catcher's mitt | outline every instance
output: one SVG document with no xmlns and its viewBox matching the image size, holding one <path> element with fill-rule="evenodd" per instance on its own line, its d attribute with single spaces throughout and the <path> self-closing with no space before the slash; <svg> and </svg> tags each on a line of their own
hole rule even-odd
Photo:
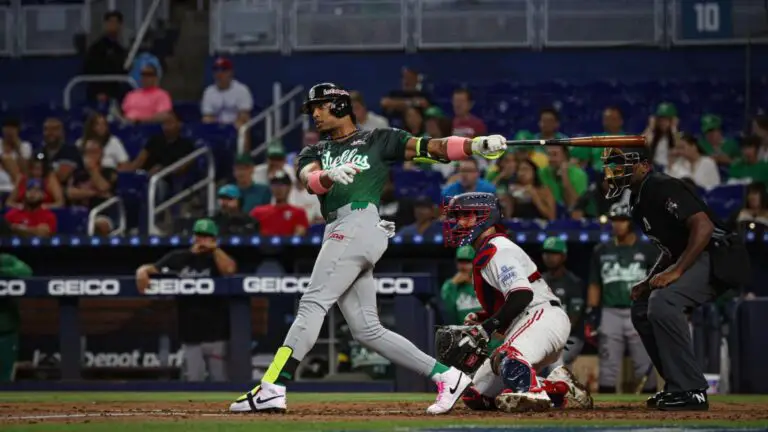
<svg viewBox="0 0 768 432">
<path fill-rule="evenodd" d="M 451 325 L 439 327 L 435 337 L 437 358 L 441 363 L 452 366 L 457 368 L 465 373 L 470 374 L 476 371 L 488 357 L 488 338 L 480 326 L 474 326 Z"/>
</svg>

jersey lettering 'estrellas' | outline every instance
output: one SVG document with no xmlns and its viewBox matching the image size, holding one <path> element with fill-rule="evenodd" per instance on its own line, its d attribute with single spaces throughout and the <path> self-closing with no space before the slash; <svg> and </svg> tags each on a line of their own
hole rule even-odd
<svg viewBox="0 0 768 432">
<path fill-rule="evenodd" d="M 354 176 L 354 182 L 348 185 L 336 184 L 325 194 L 318 196 L 321 206 L 322 215 L 327 218 L 329 213 L 352 202 L 368 202 L 378 206 L 383 188 L 388 178 L 390 164 L 404 160 L 406 145 L 411 136 L 405 131 L 394 129 L 375 129 L 371 131 L 360 131 L 345 139 L 338 141 L 321 141 L 314 145 L 305 147 L 298 156 L 298 173 L 311 162 L 319 162 L 323 171 L 348 163 L 354 164 L 360 171 Z"/>
<path fill-rule="evenodd" d="M 589 279 L 590 284 L 595 284 L 601 288 L 601 303 L 602 307 L 627 308 L 631 306 L 630 289 L 638 282 L 645 278 L 655 262 L 658 255 L 658 250 L 648 243 L 643 243 L 638 240 L 632 245 L 620 245 L 613 241 L 597 245 L 594 250 L 591 260 Z"/>
<path fill-rule="evenodd" d="M 713 238 L 719 238 L 726 234 L 723 224 L 712 212 L 695 191 L 682 181 L 661 173 L 652 172 L 648 174 L 639 187 L 631 196 L 632 210 L 632 219 L 657 246 L 673 260 L 677 260 L 686 248 L 688 243 L 689 231 L 686 225 L 686 220 L 696 213 L 705 212 L 715 227 Z"/>
<path fill-rule="evenodd" d="M 529 279 L 538 273 L 537 266 L 525 252 L 516 244 L 503 235 L 499 234 L 491 238 L 477 251 L 474 263 L 474 284 L 477 297 L 486 313 L 493 314 L 503 305 L 508 294 L 520 290 L 528 290 L 533 292 L 533 298 L 527 308 L 531 308 L 557 299 L 543 278 L 531 283 Z"/>
</svg>

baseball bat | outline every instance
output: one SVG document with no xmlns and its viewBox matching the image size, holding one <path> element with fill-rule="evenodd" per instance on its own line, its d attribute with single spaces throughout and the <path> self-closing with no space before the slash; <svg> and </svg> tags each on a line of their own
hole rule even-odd
<svg viewBox="0 0 768 432">
<path fill-rule="evenodd" d="M 654 365 L 651 363 L 635 389 L 635 394 L 641 394 L 646 383 L 652 373 L 654 373 L 655 369 L 654 370 Z"/>
<path fill-rule="evenodd" d="M 622 136 L 616 135 L 614 136 L 590 136 L 573 138 L 529 140 L 510 140 L 506 141 L 506 146 L 513 146 L 560 145 L 580 147 L 625 147 L 636 148 L 646 146 L 646 137 L 639 135 L 634 135 Z"/>
</svg>

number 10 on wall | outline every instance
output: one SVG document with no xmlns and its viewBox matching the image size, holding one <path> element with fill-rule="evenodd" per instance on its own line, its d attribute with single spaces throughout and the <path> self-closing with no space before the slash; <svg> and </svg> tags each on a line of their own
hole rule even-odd
<svg viewBox="0 0 768 432">
<path fill-rule="evenodd" d="M 682 33 L 681 35 L 683 39 L 727 39 L 732 37 L 732 0 L 679 0 L 682 25 Z"/>
<path fill-rule="evenodd" d="M 696 28 L 698 32 L 720 32 L 720 4 L 716 2 L 700 2 L 693 5 L 696 16 Z"/>
</svg>

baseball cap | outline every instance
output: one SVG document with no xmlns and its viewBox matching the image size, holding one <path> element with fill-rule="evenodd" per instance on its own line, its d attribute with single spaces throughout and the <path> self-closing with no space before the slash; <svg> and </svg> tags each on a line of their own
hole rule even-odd
<svg viewBox="0 0 768 432">
<path fill-rule="evenodd" d="M 222 197 L 233 199 L 239 199 L 241 195 L 238 187 L 233 184 L 229 184 L 221 187 L 218 191 L 217 196 Z"/>
<path fill-rule="evenodd" d="M 542 248 L 543 252 L 550 252 L 566 254 L 567 252 L 567 246 L 564 240 L 557 237 L 549 237 L 545 239 Z"/>
<path fill-rule="evenodd" d="M 422 207 L 420 206 L 432 207 L 434 204 L 433 200 L 430 197 L 426 196 L 418 196 L 414 201 L 414 207 Z"/>
<path fill-rule="evenodd" d="M 424 112 L 424 117 L 427 118 L 440 118 L 444 117 L 444 113 L 441 108 L 440 108 L 436 106 L 429 106 Z"/>
<path fill-rule="evenodd" d="M 471 246 L 467 245 L 461 247 L 456 250 L 456 261 L 472 261 L 475 256 L 475 249 Z"/>
<path fill-rule="evenodd" d="M 206 219 L 200 219 L 195 222 L 193 229 L 194 234 L 206 235 L 215 237 L 218 236 L 219 231 L 217 225 L 213 220 L 205 218 Z"/>
<path fill-rule="evenodd" d="M 286 154 L 281 144 L 273 144 L 268 147 L 266 152 L 267 158 L 284 158 Z"/>
<path fill-rule="evenodd" d="M 702 133 L 706 133 L 712 130 L 716 130 L 721 128 L 722 122 L 721 118 L 713 114 L 705 114 L 701 119 L 701 129 Z"/>
<path fill-rule="evenodd" d="M 282 171 L 277 171 L 270 179 L 270 184 L 278 184 L 289 185 L 293 184 L 291 179 L 286 172 L 281 170 Z"/>
<path fill-rule="evenodd" d="M 249 155 L 245 154 L 240 154 L 242 155 L 237 156 L 235 160 L 235 165 L 246 165 L 250 166 L 254 165 L 253 159 Z"/>
<path fill-rule="evenodd" d="M 658 105 L 656 112 L 656 116 L 661 117 L 677 117 L 677 111 L 675 105 L 671 103 L 667 102 L 663 102 Z"/>
<path fill-rule="evenodd" d="M 219 57 L 214 61 L 213 68 L 216 70 L 232 70 L 233 68 L 233 64 L 231 60 L 225 57 Z"/>
<path fill-rule="evenodd" d="M 28 180 L 26 185 L 27 189 L 42 189 L 42 181 L 39 179 L 34 179 L 34 178 Z"/>
</svg>

